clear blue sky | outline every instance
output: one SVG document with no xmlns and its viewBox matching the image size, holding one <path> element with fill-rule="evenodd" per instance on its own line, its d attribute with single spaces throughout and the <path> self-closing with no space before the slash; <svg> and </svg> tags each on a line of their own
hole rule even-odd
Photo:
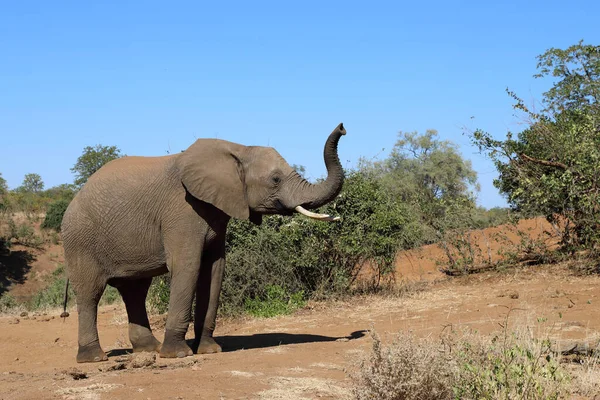
<svg viewBox="0 0 600 400">
<path fill-rule="evenodd" d="M 25 173 L 38 172 L 48 187 L 73 181 L 70 169 L 86 145 L 116 145 L 127 155 L 162 155 L 187 148 L 198 137 L 217 137 L 246 144 L 274 146 L 291 163 L 305 165 L 310 178 L 323 176 L 322 146 L 328 133 L 341 121 L 349 133 L 340 143 L 340 156 L 345 166 L 354 166 L 359 158 L 385 157 L 397 139 L 397 131 L 437 129 L 442 138 L 457 142 L 464 157 L 472 160 L 481 184 L 478 203 L 487 207 L 506 204 L 491 184 L 497 173 L 491 163 L 477 153 L 461 128 L 482 128 L 499 136 L 521 129 L 504 89 L 509 87 L 531 103 L 552 83 L 533 79 L 537 55 L 552 47 L 564 48 L 583 39 L 590 44 L 600 44 L 600 1 L 471 1 L 369 2 L 335 1 L 154 2 L 146 1 L 4 1 L 0 17 L 0 171 L 12 189 L 20 184 Z"/>
</svg>

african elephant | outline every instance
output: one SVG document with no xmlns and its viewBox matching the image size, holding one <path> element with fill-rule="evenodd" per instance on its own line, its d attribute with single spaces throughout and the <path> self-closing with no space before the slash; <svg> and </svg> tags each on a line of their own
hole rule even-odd
<svg viewBox="0 0 600 400">
<path fill-rule="evenodd" d="M 160 357 L 182 357 L 194 354 L 185 340 L 195 294 L 196 302 L 194 330 L 199 353 L 219 352 L 222 348 L 212 339 L 225 263 L 225 244 L 226 228 L 231 217 L 249 220 L 259 225 L 264 214 L 291 215 L 295 210 L 316 218 L 332 220 L 328 215 L 316 214 L 305 210 L 318 207 L 334 199 L 340 192 L 345 177 L 337 153 L 338 142 L 345 129 L 341 123 L 328 137 L 323 151 L 328 177 L 318 184 L 311 184 L 300 176 L 273 148 L 242 145 L 216 139 L 199 139 L 187 149 L 179 154 L 156 157 L 124 157 L 110 162 L 93 174 L 68 207 L 62 222 L 62 232 L 68 276 L 76 295 L 78 315 L 78 362 L 102 361 L 107 359 L 99 343 L 97 327 L 97 309 L 100 298 L 107 284 L 116 287 L 124 300 L 129 320 L 129 336 L 134 351 L 160 351 Z M 152 334 L 145 306 L 145 301 L 152 277 L 169 273 L 171 278 L 171 291 L 163 346 Z"/>
</svg>

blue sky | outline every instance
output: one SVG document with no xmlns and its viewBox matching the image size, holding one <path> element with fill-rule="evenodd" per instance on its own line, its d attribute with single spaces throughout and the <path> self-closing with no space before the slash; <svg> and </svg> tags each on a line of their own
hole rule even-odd
<svg viewBox="0 0 600 400">
<path fill-rule="evenodd" d="M 482 128 L 499 137 L 522 128 L 504 88 L 508 87 L 532 104 L 552 83 L 534 79 L 536 57 L 550 47 L 563 48 L 583 40 L 594 45 L 600 44 L 599 1 L 507 1 L 354 2 L 342 1 L 265 2 L 35 1 L 3 2 L 0 23 L 0 171 L 12 189 L 20 184 L 25 173 L 38 172 L 48 187 L 74 180 L 70 169 L 86 145 L 116 145 L 127 155 L 161 155 L 185 149 L 198 137 L 215 137 L 250 145 L 273 145 L 290 163 L 304 165 L 310 178 L 323 176 L 322 146 L 330 130 L 343 121 L 349 134 L 340 141 L 340 156 L 345 166 L 353 167 L 361 156 L 370 159 L 385 157 L 396 141 L 398 131 L 437 129 L 441 137 L 457 142 L 464 157 L 472 161 L 480 180 L 479 204 L 488 207 L 506 204 L 491 184 L 496 175 L 493 165 L 472 147 L 462 128 Z"/>
</svg>

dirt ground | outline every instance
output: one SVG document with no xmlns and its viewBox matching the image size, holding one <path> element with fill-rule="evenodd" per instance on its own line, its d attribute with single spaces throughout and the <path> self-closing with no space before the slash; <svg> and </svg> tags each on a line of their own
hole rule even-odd
<svg viewBox="0 0 600 400">
<path fill-rule="evenodd" d="M 343 302 L 313 303 L 293 315 L 269 319 L 219 320 L 216 337 L 224 349 L 223 353 L 176 359 L 164 359 L 145 353 L 131 356 L 124 305 L 118 304 L 101 308 L 99 315 L 99 330 L 102 347 L 110 354 L 107 362 L 92 364 L 76 364 L 75 359 L 77 344 L 77 316 L 74 310 L 66 320 L 59 318 L 60 310 L 39 314 L 0 316 L 0 399 L 341 399 L 349 397 L 352 384 L 351 372 L 358 367 L 360 357 L 369 351 L 372 341 L 368 331 L 375 329 L 387 342 L 398 332 L 410 332 L 435 339 L 447 328 L 471 328 L 485 334 L 498 331 L 507 320 L 510 326 L 537 328 L 539 318 L 547 318 L 543 328 L 562 346 L 578 343 L 596 343 L 600 333 L 600 276 L 576 276 L 564 265 L 527 267 L 451 278 L 439 272 L 441 253 L 439 249 L 398 255 L 399 280 L 411 281 L 414 288 L 401 296 L 376 296 L 356 297 Z M 158 316 L 151 320 L 158 339 L 164 334 L 164 317 Z M 402 257 L 410 257 L 411 262 L 403 262 Z"/>
</svg>

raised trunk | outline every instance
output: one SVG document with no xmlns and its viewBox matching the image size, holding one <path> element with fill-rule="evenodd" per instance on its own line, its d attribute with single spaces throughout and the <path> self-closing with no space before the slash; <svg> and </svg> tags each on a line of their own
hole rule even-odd
<svg viewBox="0 0 600 400">
<path fill-rule="evenodd" d="M 329 136 L 325 144 L 324 151 L 324 159 L 328 174 L 326 180 L 317 184 L 312 184 L 304 180 L 299 186 L 296 198 L 294 202 L 298 205 L 311 209 L 317 208 L 333 200 L 341 191 L 344 179 L 344 172 L 338 157 L 337 150 L 338 143 L 341 136 L 347 134 L 342 123 L 340 123 Z"/>
</svg>

